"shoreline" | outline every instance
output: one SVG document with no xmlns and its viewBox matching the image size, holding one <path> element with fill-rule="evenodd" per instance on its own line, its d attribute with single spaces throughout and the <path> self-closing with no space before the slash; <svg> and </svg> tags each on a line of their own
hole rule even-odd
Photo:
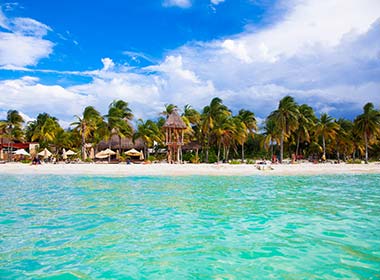
<svg viewBox="0 0 380 280">
<path fill-rule="evenodd" d="M 366 164 L 344 164 L 346 163 L 334 164 L 327 163 L 319 164 L 308 163 L 292 164 L 279 164 L 271 165 L 272 169 L 259 170 L 256 165 L 244 164 L 235 165 L 227 164 L 168 164 L 164 163 L 152 164 L 96 164 L 92 163 L 74 164 L 66 164 L 62 163 L 56 164 L 48 164 L 34 165 L 18 163 L 8 163 L 0 165 L 0 175 L 88 175 L 123 176 L 127 177 L 136 176 L 192 176 L 196 175 L 205 176 L 250 176 L 254 175 L 267 176 L 297 176 L 328 175 L 351 174 L 380 174 L 380 162 Z"/>
</svg>

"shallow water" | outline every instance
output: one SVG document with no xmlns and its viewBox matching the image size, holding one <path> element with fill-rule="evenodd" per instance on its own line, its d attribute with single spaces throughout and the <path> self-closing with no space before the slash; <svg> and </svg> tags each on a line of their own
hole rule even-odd
<svg viewBox="0 0 380 280">
<path fill-rule="evenodd" d="M 211 177 L 203 176 L 181 177 L 140 177 L 62 176 L 24 176 L 0 175 L 0 279 L 7 279 L 113 279 L 335 279 L 380 279 L 380 175 L 277 177 L 262 176 L 252 177 Z"/>
</svg>

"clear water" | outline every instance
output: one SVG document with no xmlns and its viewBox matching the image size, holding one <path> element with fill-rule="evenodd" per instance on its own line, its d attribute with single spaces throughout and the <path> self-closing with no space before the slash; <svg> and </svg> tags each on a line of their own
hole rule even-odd
<svg viewBox="0 0 380 280">
<path fill-rule="evenodd" d="M 301 177 L 141 177 L 128 178 L 72 176 L 20 176 L 0 175 L 0 279 L 213 279 L 380 279 L 380 175 L 369 175 Z"/>
</svg>

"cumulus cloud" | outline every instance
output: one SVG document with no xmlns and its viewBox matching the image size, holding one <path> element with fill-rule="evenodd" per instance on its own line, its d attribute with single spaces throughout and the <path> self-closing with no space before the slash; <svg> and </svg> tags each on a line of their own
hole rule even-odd
<svg viewBox="0 0 380 280">
<path fill-rule="evenodd" d="M 186 8 L 191 7 L 192 3 L 191 4 L 191 0 L 164 0 L 163 2 L 163 6 L 166 7 L 175 7 Z"/>
<path fill-rule="evenodd" d="M 113 59 L 107 58 L 102 58 L 101 60 L 103 64 L 103 69 L 104 71 L 111 70 L 115 65 L 113 61 L 111 60 Z"/>
<path fill-rule="evenodd" d="M 0 26 L 7 31 L 3 32 L 0 32 L 0 68 L 23 67 L 32 65 L 36 65 L 40 59 L 47 57 L 51 54 L 53 47 L 53 43 L 43 38 L 51 28 L 44 24 L 29 18 L 16 18 L 10 19 L 5 16 L 0 7 Z"/>
<path fill-rule="evenodd" d="M 235 112 L 242 108 L 253 110 L 259 118 L 263 118 L 277 107 L 279 100 L 286 95 L 293 95 L 299 103 L 306 103 L 314 107 L 317 113 L 327 112 L 337 117 L 342 116 L 351 117 L 360 112 L 365 102 L 373 102 L 378 106 L 380 102 L 380 6 L 380 2 L 367 0 L 359 1 L 354 0 L 318 1 L 302 1 L 293 1 L 285 14 L 270 26 L 254 31 L 249 29 L 245 32 L 222 40 L 192 43 L 170 52 L 162 62 L 148 67 L 137 69 L 127 68 L 108 58 L 102 58 L 103 68 L 98 70 L 83 72 L 73 71 L 63 74 L 91 76 L 90 82 L 70 87 L 49 86 L 30 76 L 19 79 L 0 81 L 0 92 L 7 96 L 7 100 L 0 100 L 0 108 L 8 108 L 10 104 L 32 117 L 37 112 L 46 111 L 67 122 L 71 121 L 74 114 L 80 114 L 85 106 L 93 105 L 105 115 L 109 103 L 116 98 L 128 101 L 136 117 L 151 118 L 157 117 L 165 103 L 173 103 L 181 107 L 187 103 L 200 110 L 215 96 L 219 96 Z"/>
</svg>

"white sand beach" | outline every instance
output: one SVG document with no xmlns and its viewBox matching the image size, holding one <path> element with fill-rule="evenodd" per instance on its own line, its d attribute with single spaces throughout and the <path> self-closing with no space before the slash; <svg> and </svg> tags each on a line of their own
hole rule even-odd
<svg viewBox="0 0 380 280">
<path fill-rule="evenodd" d="M 322 164 L 315 164 L 309 163 L 295 164 L 271 165 L 272 171 L 265 167 L 265 170 L 259 170 L 256 165 L 242 164 L 238 165 L 224 164 L 133 164 L 129 165 L 125 164 L 66 164 L 62 163 L 56 164 L 47 164 L 35 165 L 15 163 L 0 164 L 0 174 L 26 174 L 30 175 L 35 174 L 80 175 L 99 175 L 122 176 L 176 176 L 199 175 L 224 176 L 274 175 L 315 175 L 338 174 L 380 174 L 380 163 L 360 164 L 332 164 L 328 163 Z"/>
</svg>

